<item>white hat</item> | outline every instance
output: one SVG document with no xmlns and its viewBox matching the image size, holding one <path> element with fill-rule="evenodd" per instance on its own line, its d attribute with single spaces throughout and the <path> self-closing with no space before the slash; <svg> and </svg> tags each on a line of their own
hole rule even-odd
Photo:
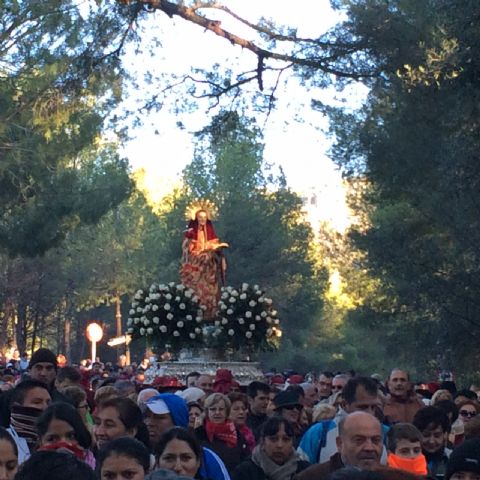
<svg viewBox="0 0 480 480">
<path fill-rule="evenodd" d="M 170 411 L 167 405 L 163 399 L 152 397 L 146 402 L 146 406 L 152 413 L 157 414 L 165 414 L 170 413 Z"/>
</svg>

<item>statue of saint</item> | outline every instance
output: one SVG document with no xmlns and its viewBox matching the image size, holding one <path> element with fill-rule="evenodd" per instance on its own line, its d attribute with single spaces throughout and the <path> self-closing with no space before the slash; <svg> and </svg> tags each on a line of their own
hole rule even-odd
<svg viewBox="0 0 480 480">
<path fill-rule="evenodd" d="M 220 284 L 225 282 L 226 261 L 223 252 L 223 248 L 228 248 L 228 244 L 220 241 L 215 232 L 210 216 L 209 208 L 200 208 L 192 212 L 182 245 L 182 257 L 180 273 L 181 282 L 186 287 L 192 289 L 199 298 L 201 305 L 205 305 L 207 309 L 204 313 L 205 319 L 210 319 L 215 315 L 220 294 Z"/>
</svg>

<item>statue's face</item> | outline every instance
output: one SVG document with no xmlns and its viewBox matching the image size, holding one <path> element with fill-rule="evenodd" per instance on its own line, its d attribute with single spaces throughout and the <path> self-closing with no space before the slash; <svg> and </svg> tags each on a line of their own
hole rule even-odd
<svg viewBox="0 0 480 480">
<path fill-rule="evenodd" d="M 197 211 L 196 218 L 197 220 L 199 225 L 202 226 L 206 225 L 207 221 L 207 213 L 204 211 L 199 211 L 198 213 Z"/>
</svg>

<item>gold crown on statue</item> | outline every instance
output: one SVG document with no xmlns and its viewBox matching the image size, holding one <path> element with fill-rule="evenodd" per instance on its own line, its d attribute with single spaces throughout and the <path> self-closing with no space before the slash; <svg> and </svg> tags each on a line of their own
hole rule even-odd
<svg viewBox="0 0 480 480">
<path fill-rule="evenodd" d="M 214 203 L 209 200 L 203 199 L 198 199 L 200 200 L 195 200 L 187 206 L 185 213 L 186 220 L 195 220 L 197 212 L 201 210 L 206 211 L 208 220 L 214 220 L 218 214 L 218 210 Z"/>
</svg>

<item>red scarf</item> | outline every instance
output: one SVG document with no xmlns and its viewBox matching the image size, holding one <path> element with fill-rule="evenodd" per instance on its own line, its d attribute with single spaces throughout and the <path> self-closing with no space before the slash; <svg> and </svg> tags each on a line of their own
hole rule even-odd
<svg viewBox="0 0 480 480">
<path fill-rule="evenodd" d="M 205 423 L 205 427 L 208 440 L 211 442 L 216 438 L 223 442 L 230 448 L 234 448 L 237 444 L 238 438 L 236 429 L 234 424 L 232 421 L 228 420 L 221 424 L 214 423 L 207 419 L 206 419 Z"/>
</svg>

